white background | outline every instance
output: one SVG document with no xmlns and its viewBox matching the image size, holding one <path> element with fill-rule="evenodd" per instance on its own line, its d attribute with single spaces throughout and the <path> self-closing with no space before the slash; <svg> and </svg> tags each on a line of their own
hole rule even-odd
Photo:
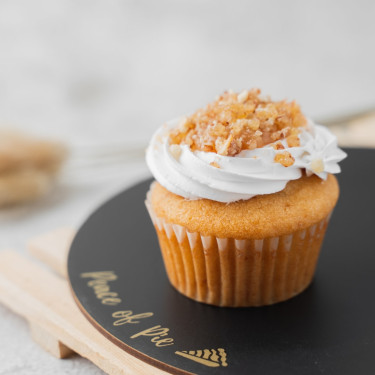
<svg viewBox="0 0 375 375">
<path fill-rule="evenodd" d="M 62 140 L 71 145 L 73 157 L 84 147 L 92 145 L 103 147 L 112 143 L 145 147 L 152 131 L 164 121 L 192 111 L 203 105 L 225 89 L 232 88 L 236 90 L 257 86 L 275 98 L 296 98 L 307 115 L 319 119 L 375 105 L 375 2 L 370 0 L 350 1 L 314 1 L 286 0 L 282 1 L 158 0 L 154 1 L 76 0 L 1 0 L 0 5 L 0 125 Z M 62 225 L 78 226 L 95 207 L 115 192 L 148 175 L 144 162 L 131 160 L 115 164 L 109 168 L 91 166 L 74 172 L 70 163 L 59 186 L 44 200 L 26 206 L 0 211 L 0 245 L 24 251 L 24 242 L 31 236 Z M 24 322 L 0 305 L 0 374 L 97 374 L 101 372 L 82 358 L 60 361 L 52 358 L 31 342 Z"/>
</svg>

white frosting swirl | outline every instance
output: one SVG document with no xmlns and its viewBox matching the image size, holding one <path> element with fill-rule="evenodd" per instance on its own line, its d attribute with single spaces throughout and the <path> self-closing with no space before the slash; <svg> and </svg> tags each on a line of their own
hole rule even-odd
<svg viewBox="0 0 375 375">
<path fill-rule="evenodd" d="M 245 150 L 234 156 L 223 156 L 212 152 L 192 151 L 188 145 L 170 146 L 168 138 L 169 130 L 178 124 L 178 120 L 174 120 L 159 128 L 153 136 L 146 154 L 146 160 L 149 167 L 156 180 L 169 191 L 188 199 L 198 199 L 205 198 L 225 203 L 249 199 L 257 195 L 275 193 L 284 189 L 287 183 L 302 176 L 302 170 L 305 169 L 307 174 L 317 174 L 321 179 L 326 179 L 328 173 L 340 173 L 340 168 L 338 163 L 346 157 L 346 153 L 337 147 L 337 138 L 326 128 L 319 125 L 314 125 L 310 120 L 308 128 L 302 130 L 299 135 L 300 141 L 300 147 L 288 147 L 285 140 L 281 141 L 285 149 L 276 151 L 271 144 L 252 150 Z M 287 151 L 294 157 L 295 161 L 292 166 L 286 167 L 274 161 L 275 155 Z M 210 163 L 217 163 L 220 168 L 211 165 Z"/>
</svg>

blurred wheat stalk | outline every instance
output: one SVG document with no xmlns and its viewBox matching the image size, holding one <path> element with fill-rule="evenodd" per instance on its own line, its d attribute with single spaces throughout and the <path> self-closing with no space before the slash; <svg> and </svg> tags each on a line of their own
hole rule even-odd
<svg viewBox="0 0 375 375">
<path fill-rule="evenodd" d="M 67 149 L 61 143 L 35 139 L 12 131 L 0 130 L 0 206 L 6 206 L 21 203 L 35 199 L 47 193 L 53 185 L 55 178 L 67 156 Z"/>
<path fill-rule="evenodd" d="M 332 132 L 337 136 L 339 145 L 343 147 L 362 147 L 375 148 L 375 109 L 371 108 L 366 110 L 338 117 L 321 121 L 321 123 L 329 127 Z"/>
</svg>

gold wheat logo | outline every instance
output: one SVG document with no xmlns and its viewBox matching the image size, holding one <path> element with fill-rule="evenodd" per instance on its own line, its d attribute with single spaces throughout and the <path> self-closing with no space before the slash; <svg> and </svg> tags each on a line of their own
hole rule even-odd
<svg viewBox="0 0 375 375">
<path fill-rule="evenodd" d="M 217 350 L 213 349 L 210 350 L 208 349 L 193 351 L 176 351 L 175 354 L 179 355 L 186 358 L 210 367 L 228 366 L 226 361 L 227 355 L 224 349 L 218 348 Z"/>
</svg>

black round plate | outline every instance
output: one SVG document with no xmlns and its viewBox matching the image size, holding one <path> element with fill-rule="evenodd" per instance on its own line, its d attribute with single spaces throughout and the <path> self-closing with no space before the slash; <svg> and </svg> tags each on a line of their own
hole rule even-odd
<svg viewBox="0 0 375 375">
<path fill-rule="evenodd" d="M 374 197 L 375 191 L 375 151 L 350 149 L 348 158 L 343 164 L 343 173 L 339 175 L 341 198 L 330 223 L 314 283 L 302 294 L 288 301 L 271 306 L 258 308 L 219 308 L 197 303 L 181 295 L 170 286 L 165 273 L 155 231 L 144 205 L 144 200 L 151 181 L 143 182 L 111 199 L 90 216 L 73 241 L 68 260 L 69 277 L 74 296 L 81 310 L 100 332 L 122 348 L 142 360 L 172 373 L 225 374 L 369 374 L 375 373 L 375 254 L 373 238 L 375 211 Z"/>
</svg>

